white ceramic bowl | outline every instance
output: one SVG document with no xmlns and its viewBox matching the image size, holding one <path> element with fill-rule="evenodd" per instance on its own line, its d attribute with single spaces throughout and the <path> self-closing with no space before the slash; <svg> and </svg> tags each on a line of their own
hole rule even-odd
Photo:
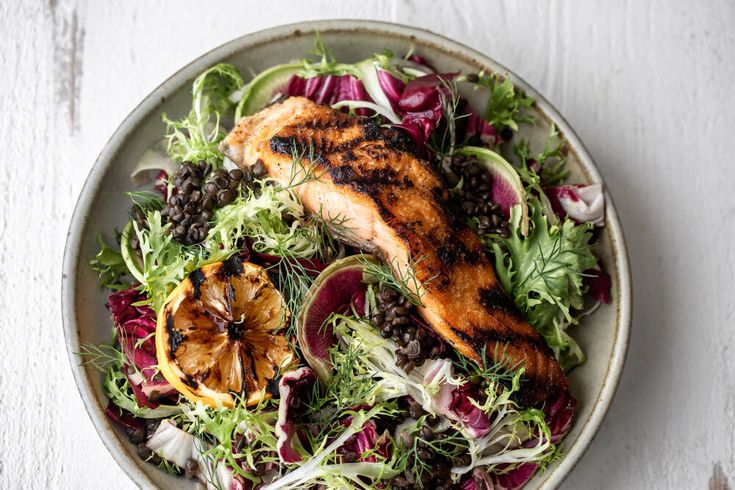
<svg viewBox="0 0 735 490">
<path fill-rule="evenodd" d="M 88 412 L 104 443 L 123 470 L 142 488 L 183 488 L 196 484 L 172 477 L 139 460 L 133 447 L 118 428 L 112 426 L 103 412 L 107 402 L 102 390 L 102 376 L 91 368 L 81 366 L 75 354 L 83 342 L 96 343 L 109 341 L 111 322 L 105 306 L 106 294 L 97 287 L 97 276 L 88 266 L 97 249 L 94 237 L 100 232 L 109 234 L 113 226 L 122 226 L 126 220 L 129 202 L 124 193 L 132 187 L 128 175 L 145 150 L 163 136 L 162 112 L 178 117 L 188 112 L 190 105 L 190 84 L 197 74 L 210 66 L 223 61 L 233 63 L 246 73 L 251 69 L 257 72 L 270 66 L 303 57 L 311 49 L 315 32 L 319 31 L 325 43 L 333 48 L 338 60 L 356 61 L 387 48 L 401 54 L 412 46 L 443 72 L 453 71 L 476 72 L 482 69 L 509 74 L 514 83 L 535 98 L 540 125 L 522 133 L 534 143 L 542 146 L 547 124 L 556 124 L 569 145 L 569 163 L 574 179 L 580 182 L 601 182 L 601 177 L 587 152 L 565 120 L 528 84 L 489 58 L 469 48 L 430 32 L 404 26 L 377 22 L 332 20 L 282 26 L 244 36 L 219 47 L 197 59 L 169 78 L 140 103 L 122 123 L 102 150 L 85 183 L 71 221 L 63 264 L 62 305 L 66 343 L 77 385 Z M 613 279 L 612 304 L 603 306 L 574 332 L 588 356 L 588 362 L 570 375 L 571 389 L 579 404 L 573 427 L 564 440 L 565 453 L 562 459 L 533 480 L 527 487 L 549 489 L 558 486 L 579 460 L 603 421 L 618 383 L 627 347 L 631 315 L 631 287 L 625 241 L 610 195 L 606 194 L 607 204 L 605 229 L 600 238 L 599 254 Z"/>
</svg>

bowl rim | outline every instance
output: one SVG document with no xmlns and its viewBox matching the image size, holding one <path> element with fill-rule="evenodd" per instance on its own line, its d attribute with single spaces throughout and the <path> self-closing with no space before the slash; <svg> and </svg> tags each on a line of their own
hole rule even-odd
<svg viewBox="0 0 735 490">
<path fill-rule="evenodd" d="M 575 153 L 583 171 L 591 182 L 603 182 L 600 174 L 588 152 L 566 120 L 538 91 L 509 69 L 474 49 L 428 30 L 390 22 L 347 19 L 330 19 L 293 23 L 272 27 L 241 36 L 223 44 L 201 55 L 175 72 L 151 92 L 127 115 L 106 143 L 96 159 L 84 183 L 73 211 L 67 235 L 62 265 L 61 304 L 63 326 L 68 358 L 76 385 L 86 410 L 102 441 L 121 469 L 141 488 L 157 488 L 155 483 L 128 454 L 122 442 L 104 413 L 104 408 L 97 399 L 91 380 L 83 366 L 77 362 L 76 353 L 80 350 L 75 305 L 78 265 L 83 231 L 100 188 L 101 180 L 121 144 L 128 138 L 146 115 L 188 80 L 213 63 L 248 46 L 267 44 L 290 37 L 320 33 L 363 32 L 406 39 L 409 43 L 420 42 L 475 65 L 487 66 L 508 76 L 515 84 L 535 99 L 537 107 L 546 118 L 554 122 L 565 138 L 571 151 Z M 616 294 L 618 298 L 615 339 L 600 393 L 576 439 L 558 464 L 543 477 L 539 488 L 548 489 L 558 487 L 577 464 L 596 435 L 609 409 L 620 380 L 629 342 L 632 311 L 632 287 L 628 255 L 622 228 L 611 196 L 605 186 L 606 210 L 606 227 L 610 238 L 613 261 L 618 272 Z"/>
</svg>

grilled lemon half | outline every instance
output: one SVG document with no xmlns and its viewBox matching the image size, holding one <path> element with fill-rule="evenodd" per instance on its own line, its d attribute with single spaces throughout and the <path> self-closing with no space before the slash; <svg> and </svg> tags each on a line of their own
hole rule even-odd
<svg viewBox="0 0 735 490">
<path fill-rule="evenodd" d="M 270 396 L 269 391 L 277 375 L 295 366 L 297 359 L 284 332 L 289 313 L 282 296 L 270 280 L 265 269 L 235 256 L 225 261 L 208 265 L 194 271 L 175 288 L 168 297 L 158 316 L 156 334 L 157 359 L 161 373 L 178 391 L 192 401 L 200 401 L 209 406 L 233 406 L 238 396 L 251 406 Z"/>
</svg>

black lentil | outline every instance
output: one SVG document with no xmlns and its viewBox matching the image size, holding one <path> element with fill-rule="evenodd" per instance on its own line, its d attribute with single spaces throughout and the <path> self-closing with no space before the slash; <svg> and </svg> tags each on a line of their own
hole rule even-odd
<svg viewBox="0 0 735 490">
<path fill-rule="evenodd" d="M 508 221 L 499 205 L 492 201 L 490 194 L 492 187 L 492 174 L 476 159 L 472 157 L 457 157 L 452 160 L 449 170 L 443 171 L 443 179 L 447 187 L 451 189 L 453 196 L 457 199 L 462 210 L 468 217 L 477 220 L 477 234 L 494 234 L 505 238 L 509 236 Z M 462 182 L 461 188 L 456 188 L 461 178 Z"/>
<path fill-rule="evenodd" d="M 387 339 L 392 338 L 398 347 L 396 351 L 396 365 L 408 373 L 416 367 L 424 364 L 427 359 L 435 358 L 442 350 L 441 341 L 427 332 L 425 328 L 416 324 L 414 308 L 410 303 L 408 299 L 389 287 L 383 287 L 376 294 L 378 312 L 373 315 L 371 319 L 373 323 L 380 331 L 381 336 Z"/>
<path fill-rule="evenodd" d="M 146 432 L 145 428 L 141 426 L 141 427 L 134 428 L 128 427 L 125 431 L 128 438 L 131 443 L 136 444 L 142 443 L 146 438 Z"/>
<path fill-rule="evenodd" d="M 214 210 L 232 203 L 238 196 L 242 185 L 252 181 L 252 173 L 247 170 L 236 169 L 229 171 L 222 169 L 212 170 L 210 165 L 203 161 L 197 163 L 185 162 L 172 177 L 174 186 L 170 196 L 161 213 L 165 221 L 172 224 L 171 232 L 175 240 L 184 244 L 191 245 L 203 241 L 208 234 Z M 261 164 L 263 174 L 266 168 Z"/>
</svg>

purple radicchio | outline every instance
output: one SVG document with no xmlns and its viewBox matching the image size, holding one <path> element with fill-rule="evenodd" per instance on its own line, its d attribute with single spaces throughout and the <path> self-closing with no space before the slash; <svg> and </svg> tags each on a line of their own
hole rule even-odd
<svg viewBox="0 0 735 490">
<path fill-rule="evenodd" d="M 391 105 L 391 107 L 394 111 L 399 112 L 399 104 L 406 85 L 403 81 L 396 77 L 388 71 L 376 67 L 377 72 L 377 76 L 380 87 L 383 91 Z"/>
<path fill-rule="evenodd" d="M 479 140 L 480 146 L 485 146 L 494 147 L 502 142 L 502 138 L 497 132 L 496 128 L 490 124 L 483 118 L 470 110 L 467 115 L 467 122 L 465 130 L 465 136 L 468 141 L 474 144 Z"/>
<path fill-rule="evenodd" d="M 343 456 L 356 456 L 358 461 L 369 462 L 377 462 L 376 454 L 386 458 L 390 458 L 391 449 L 390 440 L 386 433 L 379 437 L 377 431 L 377 426 L 374 420 L 370 420 L 364 424 L 360 431 L 353 435 L 338 449 L 338 453 Z M 342 422 L 343 427 L 349 427 L 352 423 L 352 417 L 348 416 Z"/>
<path fill-rule="evenodd" d="M 124 370 L 139 406 L 154 408 L 159 405 L 149 398 L 155 395 L 156 398 L 173 394 L 177 391 L 167 382 L 156 373 L 157 360 L 155 343 L 156 317 L 154 312 L 149 306 L 136 306 L 135 303 L 145 300 L 145 296 L 131 288 L 110 295 L 107 304 L 114 322 L 119 342 L 128 364 Z"/>
<path fill-rule="evenodd" d="M 344 101 L 363 101 L 372 102 L 361 81 L 350 75 L 328 75 L 312 77 L 307 79 L 293 75 L 283 90 L 283 94 L 288 97 L 293 96 L 301 96 L 320 104 L 332 105 Z M 358 108 L 355 112 L 359 115 L 370 115 L 371 111 L 364 108 Z"/>
<path fill-rule="evenodd" d="M 447 91 L 442 82 L 453 78 L 457 74 L 450 73 L 439 75 L 435 74 L 427 75 L 411 80 L 405 87 L 398 103 L 399 109 L 402 120 L 400 127 L 413 126 L 419 129 L 422 136 L 422 146 L 426 142 L 441 119 L 443 114 L 442 99 L 446 95 Z"/>
<path fill-rule="evenodd" d="M 452 364 L 447 360 L 440 360 L 433 363 L 424 376 L 424 384 L 428 385 L 435 384 L 439 379 L 439 389 L 432 402 L 432 407 L 436 412 L 461 425 L 468 436 L 474 438 L 482 437 L 490 431 L 490 420 L 487 414 L 475 405 L 471 400 L 479 401 L 479 393 L 470 382 L 459 386 L 446 381 L 454 377 Z"/>
<path fill-rule="evenodd" d="M 278 411 L 278 419 L 275 428 L 278 437 L 277 448 L 280 460 L 285 463 L 293 463 L 301 461 L 302 457 L 294 447 L 296 431 L 291 418 L 293 408 L 299 404 L 300 398 L 309 390 L 316 380 L 316 376 L 310 368 L 302 367 L 284 375 L 279 382 L 279 391 L 280 399 Z"/>
<path fill-rule="evenodd" d="M 570 429 L 577 403 L 568 390 L 565 390 L 556 398 L 549 402 L 544 409 L 545 419 L 551 434 L 551 443 L 558 443 Z"/>
<path fill-rule="evenodd" d="M 536 463 L 528 462 L 506 471 L 509 465 L 502 464 L 495 467 L 495 472 L 490 476 L 493 483 L 492 490 L 517 490 L 525 486 L 535 473 L 538 466 Z"/>
<path fill-rule="evenodd" d="M 473 472 L 463 480 L 460 485 L 460 490 L 517 490 L 525 486 L 535 473 L 538 466 L 536 463 L 523 463 L 516 467 L 511 469 L 509 464 L 499 464 L 493 468 L 493 473 L 489 474 L 482 468 L 475 468 Z"/>
<path fill-rule="evenodd" d="M 583 283 L 588 289 L 589 294 L 596 300 L 606 304 L 611 303 L 611 279 L 610 275 L 600 268 L 598 263 L 598 268 L 586 270 L 583 277 Z"/>
<path fill-rule="evenodd" d="M 571 219 L 578 223 L 590 222 L 599 227 L 604 226 L 605 218 L 605 201 L 602 183 L 587 185 L 575 185 L 549 186 L 544 189 L 550 201 L 555 212 L 561 217 L 567 216 Z"/>
<path fill-rule="evenodd" d="M 460 490 L 495 490 L 493 483 L 487 473 L 480 468 L 476 468 L 472 473 L 462 480 L 459 486 Z"/>
</svg>

